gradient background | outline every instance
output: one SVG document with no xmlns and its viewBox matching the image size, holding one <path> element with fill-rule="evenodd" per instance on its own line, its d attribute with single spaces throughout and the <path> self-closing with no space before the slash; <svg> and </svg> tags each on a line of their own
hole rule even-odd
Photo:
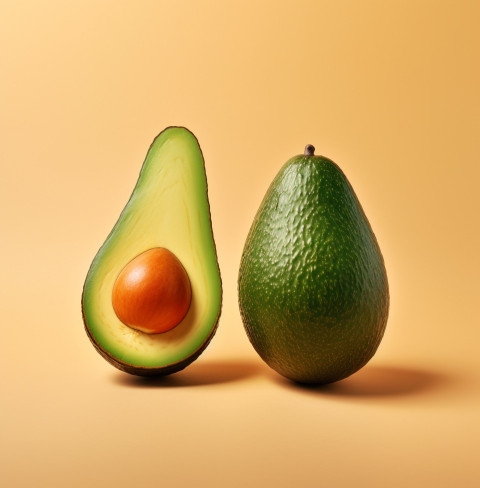
<svg viewBox="0 0 480 488">
<path fill-rule="evenodd" d="M 188 486 L 233 487 L 247 486 L 478 487 L 480 436 L 479 292 L 480 6 L 475 1 L 106 1 L 2 0 L 0 16 L 1 291 L 1 375 L 0 482 L 6 487 Z M 391 286 L 391 312 L 385 338 L 373 360 L 361 372 L 337 384 L 319 389 L 299 389 L 264 366 L 246 339 L 237 306 L 236 277 L 245 237 L 264 193 L 281 165 L 309 143 L 340 164 L 356 191 L 382 247 Z M 117 372 L 94 351 L 83 330 L 80 303 L 83 280 L 93 257 L 111 229 L 131 193 L 150 142 L 167 125 L 185 125 L 198 136 L 206 161 L 212 217 L 224 288 L 224 307 L 218 333 L 205 353 L 185 371 L 167 379 L 149 382 Z"/>
</svg>

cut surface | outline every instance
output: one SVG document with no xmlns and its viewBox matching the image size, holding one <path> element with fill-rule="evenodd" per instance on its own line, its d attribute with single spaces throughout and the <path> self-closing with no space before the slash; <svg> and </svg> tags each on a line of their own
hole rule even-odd
<svg viewBox="0 0 480 488">
<path fill-rule="evenodd" d="M 221 285 L 211 225 L 203 157 L 197 141 L 193 134 L 184 128 L 174 127 L 165 130 L 156 138 L 148 153 L 135 188 L 117 223 L 96 256 L 87 275 L 83 296 L 83 312 L 87 331 L 98 347 L 119 362 L 143 368 L 163 368 L 182 361 L 196 353 L 213 334 L 221 307 Z M 162 334 L 148 334 L 128 327 L 116 315 L 112 302 L 112 294 L 115 281 L 122 270 L 133 258 L 150 249 L 158 247 L 170 249 L 180 261 L 188 274 L 191 286 L 191 302 L 186 316 L 175 328 Z"/>
</svg>

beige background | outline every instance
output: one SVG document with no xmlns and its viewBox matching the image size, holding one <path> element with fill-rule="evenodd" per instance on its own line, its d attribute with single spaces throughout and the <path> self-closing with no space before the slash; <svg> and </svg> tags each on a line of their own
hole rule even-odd
<svg viewBox="0 0 480 488">
<path fill-rule="evenodd" d="M 118 1 L 2 0 L 0 17 L 1 291 L 1 389 L 0 482 L 7 487 L 194 486 L 478 487 L 480 435 L 479 295 L 480 7 L 475 1 Z M 350 179 L 376 233 L 386 261 L 391 289 L 391 312 L 386 335 L 375 358 L 361 372 L 333 386 L 316 389 L 296 388 L 263 365 L 245 336 L 237 307 L 236 277 L 244 240 L 264 192 L 284 161 L 301 151 L 308 142 L 340 165 Z M 89 264 L 127 201 L 150 142 L 167 125 L 185 125 L 198 136 L 206 161 L 212 217 L 224 288 L 224 308 L 218 333 L 205 353 L 185 371 L 164 380 L 146 382 L 116 371 L 95 352 L 83 330 L 80 308 L 81 289 Z"/>
</svg>

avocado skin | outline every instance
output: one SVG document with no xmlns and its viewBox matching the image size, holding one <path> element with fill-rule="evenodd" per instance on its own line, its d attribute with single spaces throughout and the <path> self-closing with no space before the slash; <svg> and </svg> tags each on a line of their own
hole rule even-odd
<svg viewBox="0 0 480 488">
<path fill-rule="evenodd" d="M 239 307 L 246 332 L 255 350 L 268 365 L 280 374 L 298 383 L 325 384 L 343 379 L 357 371 L 372 358 L 383 336 L 388 317 L 389 301 L 388 282 L 383 258 L 374 234 L 353 189 L 344 174 L 334 162 L 325 157 L 299 155 L 287 161 L 270 186 L 257 213 L 247 238 L 241 261 L 238 281 Z"/>
</svg>

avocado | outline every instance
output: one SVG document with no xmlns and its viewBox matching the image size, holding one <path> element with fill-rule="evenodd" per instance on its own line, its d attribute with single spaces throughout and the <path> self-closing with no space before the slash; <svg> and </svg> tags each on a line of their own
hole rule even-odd
<svg viewBox="0 0 480 488">
<path fill-rule="evenodd" d="M 243 250 L 238 279 L 239 307 L 246 332 L 253 346 L 262 359 L 278 373 L 298 383 L 315 384 L 327 384 L 348 377 L 367 363 L 375 353 L 384 333 L 389 310 L 389 291 L 384 261 L 375 236 L 351 185 L 339 167 L 328 158 L 314 155 L 314 146 L 308 145 L 303 155 L 295 156 L 286 162 L 271 184 L 254 219 Z"/>
<path fill-rule="evenodd" d="M 89 269 L 83 289 L 82 306 L 84 323 L 87 334 L 97 351 L 114 366 L 128 373 L 146 376 L 165 375 L 179 371 L 196 359 L 205 349 L 215 333 L 221 310 L 222 288 L 212 228 L 203 155 L 195 136 L 184 127 L 168 127 L 156 137 L 149 149 L 133 193 L 112 230 L 96 255 Z"/>
</svg>

